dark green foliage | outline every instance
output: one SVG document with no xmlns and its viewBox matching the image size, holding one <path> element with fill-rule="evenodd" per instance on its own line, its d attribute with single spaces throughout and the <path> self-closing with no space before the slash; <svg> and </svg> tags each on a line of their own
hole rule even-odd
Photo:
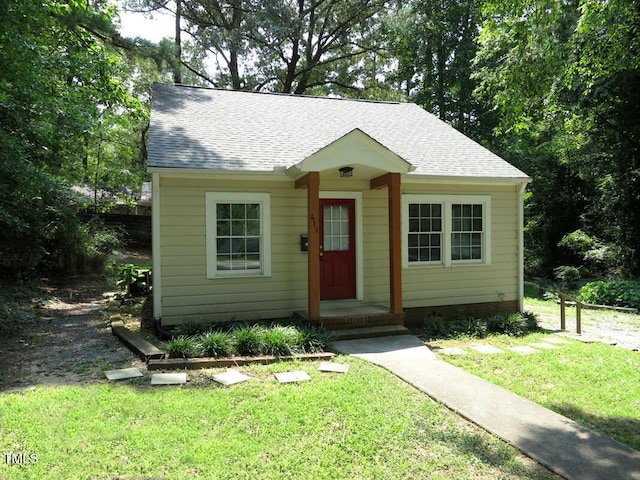
<svg viewBox="0 0 640 480">
<path fill-rule="evenodd" d="M 451 322 L 450 331 L 452 336 L 467 336 L 481 338 L 485 337 L 488 331 L 486 321 L 472 317 L 461 317 Z"/>
<path fill-rule="evenodd" d="M 173 332 L 175 335 L 190 336 L 195 336 L 200 335 L 206 332 L 211 330 L 211 323 L 202 320 L 194 319 L 189 319 L 174 327 Z"/>
<path fill-rule="evenodd" d="M 449 335 L 450 331 L 450 322 L 445 319 L 441 317 L 425 317 L 422 322 L 421 328 L 421 332 L 428 338 L 445 338 Z"/>
<path fill-rule="evenodd" d="M 198 355 L 198 346 L 194 337 L 182 336 L 177 336 L 168 341 L 165 346 L 167 353 L 170 358 L 190 358 Z"/>
<path fill-rule="evenodd" d="M 113 242 L 94 225 L 83 224 L 76 216 L 75 209 L 80 200 L 70 187 L 87 183 L 96 188 L 122 190 L 140 180 L 140 172 L 144 173 L 139 151 L 131 140 L 135 122 L 144 117 L 139 102 L 133 99 L 124 83 L 125 74 L 118 56 L 102 39 L 112 38 L 116 31 L 112 21 L 116 11 L 104 1 L 84 2 L 75 0 L 67 2 L 14 0 L 0 3 L 0 146 L 0 275 L 24 276 L 36 270 L 57 274 L 61 270 L 82 270 L 100 264 L 96 259 Z M 130 162 L 136 154 L 138 167 L 134 169 Z"/>
<path fill-rule="evenodd" d="M 230 322 L 206 322 L 189 320 L 175 327 L 173 331 L 177 355 L 181 355 L 181 346 L 189 345 L 194 348 L 186 352 L 191 356 L 203 355 L 216 357 L 249 356 L 271 355 L 276 356 L 289 356 L 304 353 L 319 353 L 327 350 L 331 344 L 331 338 L 327 331 L 320 326 L 291 323 L 287 324 L 275 323 L 269 323 L 249 325 Z M 173 340 L 167 343 L 167 349 L 173 345 Z"/>
<path fill-rule="evenodd" d="M 128 297 L 135 295 L 147 294 L 150 290 L 150 268 L 151 267 L 131 264 L 126 264 L 117 266 L 118 274 L 118 279 L 116 283 L 118 287 L 122 290 L 124 295 Z"/>
<path fill-rule="evenodd" d="M 585 284 L 580 291 L 580 300 L 586 303 L 615 306 L 636 308 L 640 308 L 640 282 L 636 280 L 609 280 L 607 281 L 596 281 Z"/>
<path fill-rule="evenodd" d="M 512 314 L 500 314 L 490 317 L 487 321 L 487 329 L 492 333 L 498 333 L 513 336 L 523 336 L 537 329 L 537 325 L 532 314 L 527 314 L 526 316 L 520 313 L 514 313 Z"/>
<path fill-rule="evenodd" d="M 301 335 L 301 342 L 300 346 L 303 353 L 317 353 L 325 351 L 331 344 L 331 336 L 325 329 L 314 325 L 299 326 L 299 331 Z"/>
<path fill-rule="evenodd" d="M 232 355 L 235 350 L 234 339 L 232 335 L 226 332 L 220 331 L 213 331 L 201 335 L 198 339 L 198 344 L 200 352 L 205 356 L 216 357 L 216 358 L 223 357 L 228 357 Z"/>
<path fill-rule="evenodd" d="M 260 327 L 253 325 L 255 326 L 247 326 L 240 328 L 234 332 L 236 343 L 236 347 L 238 355 L 245 356 L 255 356 L 260 355 L 263 351 L 263 345 Z"/>
<path fill-rule="evenodd" d="M 260 333 L 261 338 L 264 351 L 267 355 L 280 356 L 289 356 L 297 353 L 301 353 L 301 348 L 298 347 L 302 345 L 304 339 L 300 333 L 296 328 L 289 326 L 274 325 L 268 328 L 263 328 Z"/>
<path fill-rule="evenodd" d="M 485 319 L 463 316 L 454 320 L 448 320 L 440 318 L 424 318 L 422 332 L 427 339 L 442 338 L 455 338 L 462 337 L 483 338 L 490 334 L 504 334 L 514 336 L 522 336 L 539 329 L 538 322 L 535 314 L 528 312 L 504 314 L 497 314 Z"/>
</svg>

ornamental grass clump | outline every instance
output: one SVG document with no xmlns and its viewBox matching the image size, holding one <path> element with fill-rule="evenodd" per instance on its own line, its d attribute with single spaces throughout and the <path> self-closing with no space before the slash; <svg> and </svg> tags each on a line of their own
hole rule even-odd
<svg viewBox="0 0 640 480">
<path fill-rule="evenodd" d="M 257 356 L 263 354 L 263 347 L 261 331 L 259 326 L 255 325 L 253 326 L 245 326 L 240 328 L 234 332 L 237 354 L 243 356 Z"/>
<path fill-rule="evenodd" d="M 299 330 L 291 326 L 274 325 L 274 326 L 262 329 L 261 334 L 265 353 L 269 355 L 278 356 L 289 356 L 297 353 L 301 353 L 301 346 L 304 340 L 303 336 Z"/>
<path fill-rule="evenodd" d="M 200 352 L 205 356 L 218 358 L 231 357 L 235 352 L 235 345 L 234 338 L 230 333 L 221 331 L 215 331 L 202 334 L 198 339 L 198 344 Z"/>
<path fill-rule="evenodd" d="M 315 353 L 325 352 L 331 344 L 331 337 L 329 333 L 322 328 L 315 326 L 306 326 L 298 328 L 301 334 L 301 343 L 300 347 L 302 352 L 310 354 Z"/>
<path fill-rule="evenodd" d="M 196 340 L 192 337 L 182 335 L 173 338 L 166 343 L 165 346 L 169 358 L 190 358 L 198 355 L 199 351 Z"/>
</svg>

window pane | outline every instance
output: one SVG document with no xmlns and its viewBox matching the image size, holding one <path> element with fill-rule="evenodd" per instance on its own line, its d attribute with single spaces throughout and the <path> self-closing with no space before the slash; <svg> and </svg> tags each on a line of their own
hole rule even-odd
<svg viewBox="0 0 640 480">
<path fill-rule="evenodd" d="M 232 219 L 245 219 L 246 217 L 246 205 L 244 204 L 232 204 L 231 207 L 231 215 Z"/>
<path fill-rule="evenodd" d="M 231 233 L 231 222 L 226 220 L 219 220 L 217 223 L 217 235 L 220 236 L 229 236 Z"/>
<path fill-rule="evenodd" d="M 419 232 L 419 229 L 420 223 L 419 219 L 410 219 L 409 222 L 409 231 L 412 232 Z"/>
<path fill-rule="evenodd" d="M 245 227 L 246 225 L 244 220 L 240 221 L 236 220 L 231 221 L 232 229 L 231 235 L 234 236 L 242 236 L 246 235 L 246 229 Z"/>
<path fill-rule="evenodd" d="M 261 252 L 260 251 L 260 240 L 261 239 L 252 237 L 253 238 L 247 238 L 246 243 L 246 252 L 249 253 L 253 254 Z"/>
<path fill-rule="evenodd" d="M 225 219 L 230 219 L 230 204 L 217 204 L 216 209 L 216 216 L 218 220 Z"/>
<path fill-rule="evenodd" d="M 244 255 L 246 251 L 246 240 L 243 238 L 233 238 L 232 241 L 232 253 L 236 254 L 240 254 L 239 253 Z"/>
<path fill-rule="evenodd" d="M 247 219 L 258 220 L 260 219 L 260 204 L 247 204 L 246 207 L 246 217 Z"/>
<path fill-rule="evenodd" d="M 409 217 L 418 217 L 419 215 L 420 209 L 420 205 L 418 204 L 409 204 Z"/>
<path fill-rule="evenodd" d="M 260 221 L 258 220 L 248 220 L 246 223 L 246 234 L 249 235 L 260 235 Z"/>
<path fill-rule="evenodd" d="M 228 255 L 219 255 L 221 254 L 217 255 L 217 269 L 220 270 L 231 270 L 231 257 Z"/>
<path fill-rule="evenodd" d="M 408 246 L 410 247 L 414 247 L 418 246 L 420 236 L 415 234 L 410 234 L 408 237 Z"/>
<path fill-rule="evenodd" d="M 227 238 L 218 238 L 217 241 L 217 252 L 220 254 L 230 254 L 231 252 L 231 240 Z"/>
</svg>

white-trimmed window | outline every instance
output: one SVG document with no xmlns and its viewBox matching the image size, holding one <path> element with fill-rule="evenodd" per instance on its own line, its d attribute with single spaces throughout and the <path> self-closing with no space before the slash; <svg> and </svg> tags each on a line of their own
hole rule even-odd
<svg viewBox="0 0 640 480">
<path fill-rule="evenodd" d="M 214 192 L 206 192 L 206 232 L 207 278 L 245 276 L 269 276 L 271 272 L 270 217 L 270 195 L 265 193 Z"/>
<path fill-rule="evenodd" d="M 403 267 L 432 266 L 449 266 L 463 264 L 490 264 L 490 238 L 491 198 L 487 196 L 423 195 L 403 195 L 402 207 Z"/>
</svg>

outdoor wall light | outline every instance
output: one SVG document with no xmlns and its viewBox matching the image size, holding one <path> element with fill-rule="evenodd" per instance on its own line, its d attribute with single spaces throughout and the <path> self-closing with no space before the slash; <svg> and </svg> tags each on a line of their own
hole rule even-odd
<svg viewBox="0 0 640 480">
<path fill-rule="evenodd" d="M 339 169 L 340 175 L 340 177 L 344 178 L 347 177 L 352 177 L 353 173 L 353 167 L 343 167 Z"/>
</svg>

